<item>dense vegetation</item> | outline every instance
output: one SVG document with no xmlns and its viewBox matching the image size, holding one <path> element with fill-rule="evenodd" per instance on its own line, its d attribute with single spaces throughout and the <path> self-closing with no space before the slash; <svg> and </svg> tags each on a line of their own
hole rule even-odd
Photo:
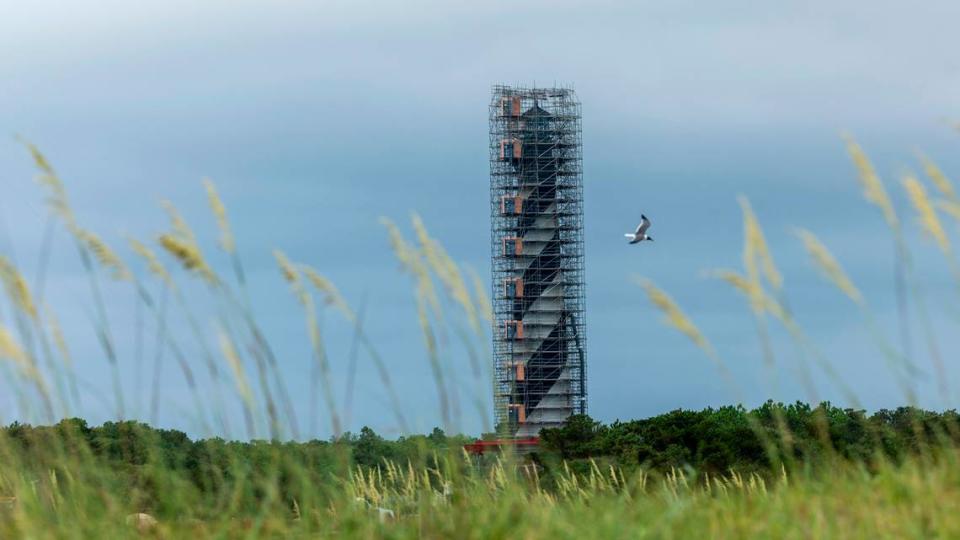
<svg viewBox="0 0 960 540">
<path fill-rule="evenodd" d="M 960 440 L 956 435 L 959 417 L 955 411 L 936 413 L 908 407 L 867 414 L 863 411 L 837 408 L 825 403 L 815 407 L 800 402 L 788 406 L 769 402 L 751 412 L 737 405 L 697 411 L 678 410 L 646 419 L 604 425 L 584 415 L 574 416 L 564 428 L 544 430 L 540 451 L 524 459 L 535 466 L 543 487 L 553 490 L 566 465 L 586 474 L 597 460 L 606 461 L 625 472 L 663 475 L 681 467 L 695 480 L 701 475 L 756 474 L 766 477 L 778 473 L 781 465 L 817 466 L 824 458 L 841 458 L 852 463 L 875 462 L 878 458 L 896 462 Z M 246 442 L 214 438 L 193 441 L 181 431 L 158 429 L 132 421 L 106 423 L 96 428 L 79 419 L 69 419 L 47 428 L 15 423 L 1 430 L 6 452 L 13 452 L 37 474 L 56 469 L 63 453 L 87 457 L 93 465 L 113 471 L 139 509 L 161 513 L 164 497 L 156 491 L 165 485 L 156 479 L 173 475 L 187 483 L 198 498 L 213 500 L 234 488 L 239 474 L 251 486 L 266 485 L 276 478 L 277 497 L 290 503 L 303 496 L 291 473 L 305 474 L 311 487 L 325 485 L 333 489 L 349 477 L 351 470 L 416 467 L 436 470 L 442 460 L 459 455 L 470 438 L 462 436 L 449 437 L 438 427 L 429 435 L 411 435 L 388 441 L 366 426 L 356 435 L 349 433 L 329 441 L 287 442 L 257 440 Z M 254 488 L 242 506 L 255 509 L 265 494 Z"/>
<path fill-rule="evenodd" d="M 737 405 L 698 411 L 678 410 L 646 419 L 604 425 L 586 416 L 574 416 L 564 428 L 544 430 L 541 434 L 543 450 L 565 460 L 611 457 L 621 467 L 666 471 L 680 467 L 703 473 L 721 474 L 733 470 L 743 473 L 776 470 L 780 462 L 814 464 L 824 457 L 838 457 L 855 462 L 865 462 L 881 455 L 897 463 L 907 456 L 947 442 L 960 442 L 957 429 L 960 416 L 953 410 L 937 413 L 910 407 L 878 411 L 870 416 L 862 410 L 839 408 L 824 402 L 815 407 L 799 402 L 789 405 L 768 402 L 751 412 Z"/>
</svg>

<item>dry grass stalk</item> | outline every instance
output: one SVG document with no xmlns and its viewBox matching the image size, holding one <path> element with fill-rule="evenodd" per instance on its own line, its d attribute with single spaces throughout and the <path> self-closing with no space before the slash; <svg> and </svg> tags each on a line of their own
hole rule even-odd
<svg viewBox="0 0 960 540">
<path fill-rule="evenodd" d="M 438 314 L 441 312 L 438 298 L 427 268 L 420 251 L 408 244 L 400 232 L 398 227 L 390 220 L 386 218 L 381 218 L 381 222 L 387 229 L 392 249 L 404 269 L 410 272 L 416 280 L 417 288 L 417 294 L 422 296 L 427 302 L 434 314 Z"/>
<path fill-rule="evenodd" d="M 19 368 L 23 371 L 27 371 L 31 364 L 29 357 L 10 332 L 4 326 L 0 326 L 0 357 L 4 357 L 10 360 Z"/>
<path fill-rule="evenodd" d="M 746 296 L 750 301 L 751 306 L 757 315 L 761 315 L 765 313 L 769 313 L 779 320 L 783 320 L 786 318 L 781 305 L 764 292 L 761 287 L 744 276 L 732 270 L 722 269 L 711 272 L 712 276 L 722 280 Z"/>
<path fill-rule="evenodd" d="M 26 379 L 34 383 L 42 395 L 46 402 L 49 400 L 49 393 L 43 378 L 36 366 L 34 359 L 24 350 L 6 327 L 0 324 L 0 358 L 6 358 L 12 362 Z"/>
<path fill-rule="evenodd" d="M 458 266 L 437 241 L 430 237 L 419 215 L 413 214 L 412 222 L 421 247 L 421 251 L 432 269 L 455 302 L 460 305 L 467 316 L 470 326 L 476 333 L 480 333 L 480 323 L 476 308 Z"/>
<path fill-rule="evenodd" d="M 173 234 L 181 238 L 183 241 L 195 244 L 196 240 L 194 233 L 185 220 L 173 204 L 169 201 L 163 200 L 160 204 L 169 217 L 173 231 Z"/>
<path fill-rule="evenodd" d="M 636 280 L 645 291 L 651 303 L 663 313 L 665 322 L 685 335 L 699 348 L 712 358 L 715 356 L 714 349 L 707 339 L 667 293 L 657 287 L 648 279 L 637 277 Z"/>
<path fill-rule="evenodd" d="M 208 179 L 204 179 L 203 183 L 208 196 L 208 201 L 212 212 L 216 220 L 221 235 L 220 240 L 220 244 L 223 250 L 228 253 L 233 253 L 235 249 L 235 241 L 228 219 L 226 209 L 220 198 L 212 181 Z"/>
<path fill-rule="evenodd" d="M 948 215 L 956 221 L 960 222 L 960 203 L 955 202 L 950 200 L 941 200 L 936 201 L 936 206 L 938 207 Z"/>
<path fill-rule="evenodd" d="M 215 286 L 219 284 L 218 278 L 207 263 L 191 229 L 177 209 L 168 201 L 162 201 L 161 204 L 171 220 L 172 232 L 163 234 L 158 237 L 159 244 L 171 255 L 180 262 L 185 269 L 196 273 L 209 284 Z"/>
<path fill-rule="evenodd" d="M 86 230 L 74 226 L 73 233 L 76 238 L 87 250 L 93 254 L 95 259 L 104 267 L 111 271 L 111 275 L 114 280 L 121 281 L 128 281 L 132 279 L 132 275 L 127 267 L 111 248 L 95 234 Z"/>
<path fill-rule="evenodd" d="M 474 292 L 481 315 L 488 324 L 492 324 L 493 320 L 493 310 L 491 301 L 486 289 L 487 285 L 482 280 L 479 274 L 472 268 L 467 267 L 467 271 L 470 276 L 474 288 Z"/>
<path fill-rule="evenodd" d="M 273 254 L 283 277 L 285 281 L 289 283 L 298 301 L 305 307 L 313 306 L 309 295 L 306 289 L 303 285 L 300 272 L 297 268 L 281 250 L 274 250 Z"/>
<path fill-rule="evenodd" d="M 53 312 L 45 307 L 44 311 L 47 317 L 47 324 L 51 334 L 53 342 L 63 361 L 68 366 L 72 365 L 72 360 L 66 340 L 63 334 L 61 326 L 57 318 Z"/>
<path fill-rule="evenodd" d="M 285 280 L 289 283 L 293 292 L 305 310 L 307 327 L 310 340 L 322 376 L 321 379 L 334 433 L 338 437 L 342 431 L 341 422 L 336 408 L 330 376 L 329 360 L 324 349 L 315 312 L 313 298 L 304 285 L 300 271 L 281 250 L 274 250 L 274 256 Z M 340 310 L 346 310 L 351 320 L 355 320 L 353 313 L 332 284 L 309 267 L 305 267 L 304 273 L 313 286 L 321 290 L 327 300 L 333 302 L 340 302 Z"/>
<path fill-rule="evenodd" d="M 307 280 L 322 296 L 325 304 L 334 306 L 341 311 L 348 320 L 352 322 L 356 320 L 356 315 L 350 307 L 332 282 L 313 268 L 307 265 L 300 265 L 300 268 Z"/>
<path fill-rule="evenodd" d="M 933 238 L 942 252 L 948 256 L 951 252 L 951 247 L 947 236 L 923 185 L 914 176 L 906 176 L 902 181 L 904 187 L 918 215 L 918 220 L 923 230 Z"/>
<path fill-rule="evenodd" d="M 3 283 L 9 297 L 15 306 L 32 319 L 36 320 L 37 316 L 37 309 L 31 293 L 26 281 L 18 270 L 7 258 L 0 256 L 0 280 Z"/>
<path fill-rule="evenodd" d="M 887 223 L 894 230 L 899 229 L 899 222 L 890 199 L 883 184 L 872 165 L 860 146 L 852 138 L 846 137 L 847 149 L 858 171 L 858 178 L 863 189 L 865 199 L 880 208 Z"/>
<path fill-rule="evenodd" d="M 232 342 L 226 334 L 221 331 L 219 336 L 219 340 L 221 351 L 231 370 L 234 376 L 236 386 L 238 393 L 249 411 L 254 410 L 254 403 L 253 394 L 240 358 Z"/>
<path fill-rule="evenodd" d="M 133 251 L 145 261 L 150 272 L 156 276 L 169 287 L 173 287 L 174 283 L 169 273 L 159 260 L 155 253 L 142 243 L 137 240 L 132 238 L 128 238 L 128 243 Z"/>
<path fill-rule="evenodd" d="M 775 264 L 766 242 L 764 234 L 754 213 L 747 199 L 741 196 L 738 200 L 742 210 L 744 230 L 744 249 L 743 253 L 744 265 L 749 279 L 759 283 L 759 273 L 757 265 L 758 260 L 764 276 L 774 289 L 780 289 L 783 283 L 783 279 Z"/>
<path fill-rule="evenodd" d="M 850 279 L 832 254 L 820 240 L 812 233 L 806 230 L 800 229 L 797 232 L 815 265 L 824 275 L 833 284 L 850 299 L 857 304 L 862 306 L 864 302 L 863 296 Z"/>
<path fill-rule="evenodd" d="M 171 234 L 163 234 L 158 237 L 159 244 L 171 255 L 180 262 L 185 269 L 199 274 L 206 281 L 212 285 L 216 285 L 218 281 L 215 275 L 207 263 L 198 247 L 193 243 L 189 242 L 182 238 Z"/>
<path fill-rule="evenodd" d="M 949 179 L 935 163 L 925 156 L 921 155 L 919 157 L 926 174 L 934 184 L 940 193 L 950 201 L 956 203 L 958 200 L 956 192 L 952 183 Z"/>
<path fill-rule="evenodd" d="M 48 191 L 47 202 L 54 214 L 62 218 L 69 228 L 76 222 L 70 206 L 64 185 L 48 161 L 35 145 L 21 139 L 21 143 L 25 145 L 31 154 L 35 165 L 41 171 L 35 178 L 38 183 Z"/>
</svg>

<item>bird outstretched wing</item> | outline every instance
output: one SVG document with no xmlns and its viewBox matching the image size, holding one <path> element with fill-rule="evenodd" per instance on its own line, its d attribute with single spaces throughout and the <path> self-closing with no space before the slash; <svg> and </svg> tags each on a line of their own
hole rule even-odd
<svg viewBox="0 0 960 540">
<path fill-rule="evenodd" d="M 651 224 L 650 220 L 646 216 L 642 214 L 641 217 L 641 222 L 638 226 L 636 230 L 636 235 L 643 235 L 650 226 Z"/>
</svg>

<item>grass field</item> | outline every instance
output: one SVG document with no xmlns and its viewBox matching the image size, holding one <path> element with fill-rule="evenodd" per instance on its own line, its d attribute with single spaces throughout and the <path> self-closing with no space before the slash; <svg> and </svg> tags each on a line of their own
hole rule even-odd
<svg viewBox="0 0 960 540">
<path fill-rule="evenodd" d="M 890 461 L 881 454 L 855 462 L 827 452 L 816 465 L 773 455 L 769 471 L 710 474 L 684 467 L 662 470 L 628 469 L 599 458 L 585 467 L 555 470 L 547 480 L 527 458 L 507 455 L 479 460 L 464 455 L 457 444 L 428 449 L 417 463 L 385 462 L 372 468 L 357 466 L 350 450 L 328 442 L 322 463 L 279 442 L 296 436 L 295 409 L 277 366 L 277 359 L 246 297 L 246 279 L 225 208 L 212 183 L 204 184 L 230 267 L 224 274 L 212 265 L 183 216 L 169 203 L 170 230 L 152 241 L 129 239 L 129 250 L 146 272 L 139 276 L 112 247 L 82 225 L 72 211 L 66 185 L 38 149 L 28 144 L 55 223 L 73 238 L 90 284 L 90 311 L 105 360 L 111 369 L 117 418 L 129 417 L 121 377 L 112 328 L 99 285 L 102 278 L 127 283 L 139 294 L 146 324 L 189 388 L 195 414 L 215 433 L 223 433 L 228 422 L 227 403 L 240 403 L 239 437 L 269 440 L 241 459 L 226 443 L 214 453 L 184 456 L 185 460 L 209 459 L 199 479 L 163 460 L 169 440 L 130 436 L 130 445 L 100 448 L 65 424 L 52 436 L 38 437 L 27 450 L 0 436 L 0 538 L 114 538 L 143 535 L 172 538 L 370 537 L 423 538 L 947 538 L 960 536 L 960 456 L 950 444 L 931 444 L 903 460 Z M 81 393 L 56 316 L 36 300 L 38 283 L 30 283 L 9 257 L 0 256 L 0 273 L 6 294 L 0 327 L 3 387 L 14 393 L 21 419 L 50 426 L 75 411 Z M 491 312 L 485 282 L 453 261 L 417 218 L 412 220 L 416 238 L 408 241 L 393 222 L 383 221 L 395 255 L 412 279 L 414 300 L 443 415 L 460 406 L 437 353 L 438 334 L 448 332 L 465 345 L 478 369 L 489 362 L 484 339 Z M 384 358 L 362 329 L 357 311 L 318 270 L 301 264 L 276 251 L 277 266 L 302 309 L 315 363 L 315 390 L 336 436 L 343 432 L 344 412 L 332 398 L 329 358 L 319 329 L 318 310 L 327 307 L 353 325 L 358 349 L 369 358 L 399 426 L 408 425 Z M 755 318 L 757 339 L 768 349 L 768 327 L 782 325 L 803 357 L 841 388 L 847 388 L 785 305 L 782 278 L 748 201 L 741 199 L 744 222 L 743 269 L 709 271 L 742 294 Z M 910 403 L 913 360 L 876 323 L 860 290 L 813 232 L 799 230 L 798 237 L 827 281 L 859 308 L 886 362 L 903 386 L 905 402 Z M 881 212 L 895 244 L 897 297 L 903 305 L 916 303 L 920 329 L 930 326 L 927 311 L 916 294 L 903 216 L 896 214 L 886 187 L 856 144 L 847 141 L 866 200 Z M 901 182 L 924 233 L 934 239 L 951 268 L 956 263 L 940 214 L 960 221 L 960 202 L 949 179 L 933 164 L 924 160 L 924 180 L 908 175 Z M 688 314 L 652 282 L 636 276 L 652 305 L 726 376 L 724 361 Z M 174 276 L 185 276 L 209 290 L 219 308 L 210 325 L 200 317 Z M 773 453 L 790 445 L 791 429 L 784 420 L 774 434 Z M 121 471 L 98 457 L 109 452 L 129 457 L 130 466 Z M 149 416 L 155 418 L 158 405 L 155 379 Z M 836 434 L 822 432 L 827 449 Z M 912 324 L 903 308 L 900 325 Z M 219 328 L 215 337 L 202 328 Z"/>
</svg>

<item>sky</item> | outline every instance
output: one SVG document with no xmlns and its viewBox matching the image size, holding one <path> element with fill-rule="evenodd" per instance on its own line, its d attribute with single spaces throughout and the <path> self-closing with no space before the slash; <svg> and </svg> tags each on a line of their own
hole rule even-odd
<svg viewBox="0 0 960 540">
<path fill-rule="evenodd" d="M 883 340 L 898 344 L 892 245 L 879 212 L 863 200 L 840 134 L 855 136 L 875 162 L 902 217 L 929 323 L 911 306 L 912 352 L 922 373 L 915 381 L 918 403 L 931 408 L 953 407 L 959 380 L 955 281 L 934 243 L 921 234 L 899 182 L 923 152 L 956 178 L 960 163 L 958 40 L 954 28 L 960 5 L 949 0 L 914 3 L 857 0 L 846 2 L 502 2 L 296 2 L 94 2 L 73 4 L 0 2 L 0 253 L 13 258 L 35 285 L 47 212 L 29 156 L 15 135 L 39 145 L 65 182 L 79 220 L 118 250 L 142 274 L 123 242 L 126 235 L 149 240 L 168 227 L 158 201 L 171 200 L 187 217 L 218 270 L 229 272 L 229 261 L 216 251 L 217 231 L 200 180 L 213 178 L 229 211 L 248 277 L 253 310 L 275 349 L 299 419 L 301 438 L 330 436 L 331 426 L 310 390 L 309 343 L 301 310 L 275 267 L 274 248 L 325 273 L 363 313 L 364 326 L 389 366 L 414 432 L 441 425 L 441 413 L 416 315 L 411 278 L 400 271 L 379 218 L 394 219 L 410 236 L 410 215 L 415 211 L 454 258 L 488 280 L 490 247 L 487 113 L 492 84 L 571 85 L 582 102 L 583 126 L 589 413 L 602 421 L 645 417 L 680 408 L 819 399 L 874 409 L 907 403 L 876 344 Z M 785 295 L 800 324 L 859 399 L 853 404 L 819 371 L 813 396 L 798 382 L 798 364 L 809 359 L 771 322 L 776 368 L 769 374 L 748 306 L 727 286 L 704 275 L 714 268 L 741 268 L 742 227 L 737 195 L 749 197 L 785 279 Z M 63 229 L 55 233 L 43 297 L 62 322 L 81 384 L 82 416 L 97 423 L 114 418 L 109 366 L 96 340 L 88 280 Z M 136 308 L 130 285 L 102 283 L 132 417 L 148 421 L 151 344 L 139 369 L 135 360 Z M 737 383 L 724 384 L 715 366 L 680 334 L 666 327 L 632 279 L 645 275 L 671 294 L 707 336 Z M 492 408 L 488 382 L 472 377 L 464 348 L 451 339 L 441 360 L 463 395 L 460 415 L 449 429 L 478 434 Z M 348 430 L 367 425 L 391 437 L 400 432 L 370 359 L 360 354 Z M 799 226 L 819 234 L 864 293 L 872 315 L 867 317 L 816 274 L 794 233 Z M 168 357 L 161 376 L 159 425 L 208 436 L 192 409 L 183 377 Z M 350 326 L 328 311 L 321 316 L 336 402 L 344 403 L 354 335 Z M 627 246 L 622 235 L 634 227 L 642 211 L 652 219 L 655 243 Z M 8 379 L 0 384 L 0 421 L 29 420 L 19 409 Z M 949 395 L 940 395 L 929 348 L 930 331 L 946 366 Z M 215 312 L 201 287 L 192 287 L 188 296 L 199 313 Z M 233 426 L 242 423 L 236 397 L 225 387 Z M 212 315 L 200 322 L 212 350 L 217 347 Z M 0 322 L 12 324 L 4 304 Z"/>
</svg>

